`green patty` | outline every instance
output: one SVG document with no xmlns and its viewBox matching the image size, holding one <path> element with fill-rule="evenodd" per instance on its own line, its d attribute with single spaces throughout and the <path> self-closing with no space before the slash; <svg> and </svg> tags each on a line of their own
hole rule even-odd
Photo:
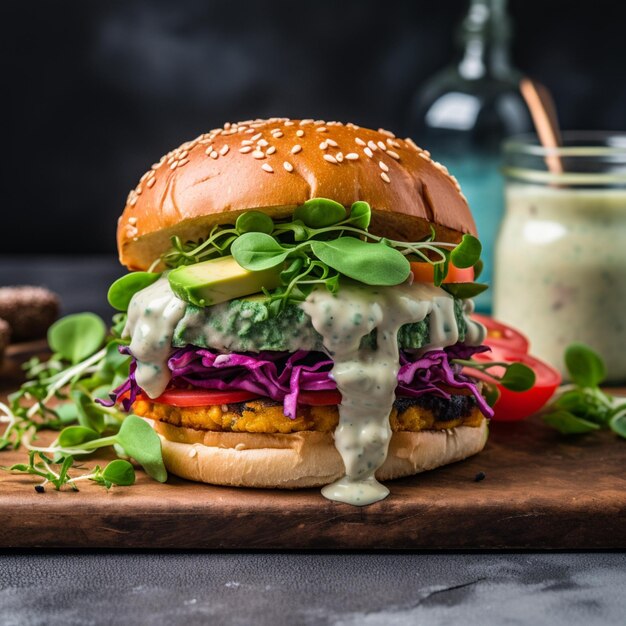
<svg viewBox="0 0 626 626">
<path fill-rule="evenodd" d="M 175 329 L 172 342 L 175 347 L 182 347 L 189 344 L 203 348 L 226 349 L 234 352 L 259 351 L 270 350 L 274 351 L 323 350 L 322 338 L 315 330 L 308 315 L 298 306 L 294 304 L 289 305 L 278 316 L 270 318 L 263 298 L 251 298 L 231 301 L 205 308 L 188 305 L 185 314 Z M 403 325 L 398 334 L 398 345 L 404 349 L 418 349 L 429 342 L 429 315 L 424 321 Z M 456 322 L 459 330 L 459 341 L 463 341 L 466 331 L 466 323 L 463 314 L 463 305 L 461 300 L 455 299 L 454 305 Z M 371 334 L 363 339 L 362 345 L 376 347 L 376 329 Z"/>
</svg>

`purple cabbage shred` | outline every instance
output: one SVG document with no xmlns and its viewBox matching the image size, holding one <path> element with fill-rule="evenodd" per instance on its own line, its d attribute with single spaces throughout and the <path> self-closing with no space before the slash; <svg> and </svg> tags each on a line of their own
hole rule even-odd
<svg viewBox="0 0 626 626">
<path fill-rule="evenodd" d="M 187 346 L 175 350 L 168 360 L 168 366 L 172 374 L 170 388 L 194 388 L 225 391 L 243 390 L 283 403 L 285 415 L 292 419 L 296 418 L 299 393 L 303 391 L 336 391 L 335 381 L 329 376 L 334 362 L 323 353 L 300 350 L 294 353 L 274 352 L 221 354 L 208 349 Z M 473 355 L 490 350 L 487 346 L 472 347 L 459 344 L 447 348 L 430 351 L 418 356 L 401 350 L 396 396 L 415 398 L 429 393 L 449 400 L 451 394 L 437 386 L 442 383 L 451 388 L 471 391 L 482 414 L 492 418 L 493 412 L 479 391 L 478 384 L 471 378 L 461 373 L 462 366 L 452 363 L 452 359 L 470 359 Z M 136 361 L 132 358 L 129 378 L 112 392 L 110 402 L 101 401 L 104 405 L 111 406 L 121 400 L 124 410 L 129 411 L 141 390 L 135 379 Z M 129 355 L 128 348 L 124 347 L 120 349 Z"/>
</svg>

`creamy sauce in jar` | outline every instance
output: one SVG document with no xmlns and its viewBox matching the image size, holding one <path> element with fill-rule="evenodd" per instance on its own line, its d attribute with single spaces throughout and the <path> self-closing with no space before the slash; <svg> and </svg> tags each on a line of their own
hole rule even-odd
<svg viewBox="0 0 626 626">
<path fill-rule="evenodd" d="M 339 407 L 339 424 L 335 432 L 335 444 L 344 462 L 346 474 L 343 478 L 323 488 L 322 494 L 329 499 L 360 506 L 367 505 L 385 498 L 390 491 L 376 480 L 375 473 L 385 461 L 391 436 L 389 417 L 394 402 L 399 366 L 398 330 L 403 324 L 422 321 L 430 312 L 430 341 L 421 351 L 455 345 L 459 337 L 452 297 L 440 288 L 420 283 L 390 287 L 369 287 L 356 284 L 343 284 L 336 295 L 323 288 L 314 291 L 302 306 L 311 318 L 313 326 L 323 338 L 324 345 L 334 363 L 331 375 L 334 379 L 342 396 L 342 402 Z M 484 327 L 468 319 L 466 342 L 477 344 L 484 339 Z M 361 347 L 361 338 L 377 329 L 377 348 Z"/>
<path fill-rule="evenodd" d="M 626 382 L 626 319 L 624 313 L 626 306 L 626 189 L 594 189 L 557 187 L 509 182 L 507 186 L 507 210 L 497 245 L 494 298 L 496 317 L 522 330 L 530 339 L 533 354 L 547 361 L 566 374 L 563 358 L 565 349 L 572 341 L 582 341 L 598 351 L 606 362 L 609 382 Z"/>
<path fill-rule="evenodd" d="M 168 277 L 164 275 L 151 285 L 135 294 L 129 304 L 127 321 L 122 336 L 131 338 L 130 351 L 137 361 L 136 380 L 138 384 L 151 399 L 161 395 L 170 381 L 171 373 L 167 366 L 167 361 L 172 350 L 172 338 L 175 326 L 185 313 L 186 303 L 175 296 L 170 287 Z"/>
</svg>

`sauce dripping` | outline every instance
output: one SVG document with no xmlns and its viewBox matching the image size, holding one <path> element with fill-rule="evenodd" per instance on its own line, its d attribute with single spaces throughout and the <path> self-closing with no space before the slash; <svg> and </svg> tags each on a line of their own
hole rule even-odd
<svg viewBox="0 0 626 626">
<path fill-rule="evenodd" d="M 138 384 L 151 399 L 161 395 L 170 381 L 171 373 L 167 366 L 167 361 L 172 350 L 171 344 L 175 326 L 185 313 L 186 303 L 175 296 L 170 287 L 167 276 L 163 276 L 150 286 L 134 294 L 129 305 L 127 321 L 122 336 L 131 338 L 130 350 L 137 362 L 135 376 Z"/>
<path fill-rule="evenodd" d="M 460 337 L 454 313 L 454 299 L 439 287 L 421 283 L 375 288 L 354 284 L 343 284 L 336 295 L 323 288 L 315 290 L 302 305 L 312 321 L 313 326 L 323 338 L 324 346 L 335 363 L 331 373 L 342 396 L 342 402 L 339 407 L 339 424 L 335 432 L 335 444 L 345 464 L 345 476 L 322 489 L 322 494 L 329 499 L 359 506 L 367 505 L 383 499 L 390 491 L 376 480 L 375 473 L 385 461 L 391 436 L 389 417 L 394 402 L 399 364 L 398 330 L 406 323 L 422 321 L 430 313 L 429 344 L 422 347 L 421 352 L 456 344 Z M 484 337 L 484 327 L 466 318 L 468 326 L 466 342 L 480 343 Z M 377 348 L 361 347 L 361 338 L 377 329 Z"/>
</svg>

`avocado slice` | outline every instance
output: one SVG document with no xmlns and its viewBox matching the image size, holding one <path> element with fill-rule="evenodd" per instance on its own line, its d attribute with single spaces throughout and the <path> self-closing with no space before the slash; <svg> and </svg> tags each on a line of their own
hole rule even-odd
<svg viewBox="0 0 626 626">
<path fill-rule="evenodd" d="M 168 275 L 170 285 L 174 293 L 181 299 L 200 307 L 205 307 L 260 292 L 263 287 L 270 290 L 278 287 L 280 268 L 276 268 L 260 271 L 250 271 L 241 267 L 232 256 L 226 256 L 174 269 Z"/>
</svg>

